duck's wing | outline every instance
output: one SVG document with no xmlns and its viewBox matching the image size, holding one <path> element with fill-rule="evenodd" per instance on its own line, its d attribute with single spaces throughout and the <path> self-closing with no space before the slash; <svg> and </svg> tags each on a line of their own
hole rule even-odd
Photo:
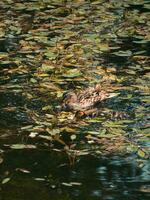
<svg viewBox="0 0 150 200">
<path fill-rule="evenodd" d="M 92 88 L 88 89 L 90 88 L 86 89 L 84 92 L 80 92 L 78 95 L 78 101 L 80 105 L 84 108 L 89 108 L 93 107 L 96 103 L 98 103 L 107 98 L 107 93 L 105 91 L 101 91 L 94 88 Z"/>
<path fill-rule="evenodd" d="M 98 95 L 99 91 L 100 91 L 98 87 L 94 86 L 96 87 L 90 87 L 84 90 L 77 93 L 77 94 L 79 101 L 83 99 L 87 99 L 92 97 L 94 95 Z"/>
</svg>

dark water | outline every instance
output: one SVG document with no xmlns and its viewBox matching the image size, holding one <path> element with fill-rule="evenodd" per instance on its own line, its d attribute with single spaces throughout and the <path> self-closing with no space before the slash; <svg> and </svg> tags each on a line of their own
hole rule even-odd
<svg viewBox="0 0 150 200">
<path fill-rule="evenodd" d="M 2 0 L 0 4 L 0 108 L 0 200 L 26 200 L 30 199 L 43 200 L 78 200 L 148 200 L 150 196 L 150 176 L 149 147 L 149 102 L 150 83 L 149 78 L 150 74 L 149 63 L 149 20 L 148 15 L 150 10 L 149 1 L 70 1 L 36 0 L 32 1 Z M 80 89 L 104 80 L 106 83 L 110 81 L 114 88 L 118 87 L 119 96 L 109 100 L 101 106 L 102 116 L 92 119 L 88 118 L 72 121 L 68 117 L 69 113 L 61 114 L 60 107 L 62 100 L 62 94 L 71 89 Z M 74 163 L 71 162 L 65 145 L 47 137 L 56 130 L 60 132 L 61 139 L 70 145 L 76 144 L 75 148 L 80 151 L 80 147 L 89 153 L 77 156 Z M 92 140 L 88 140 L 85 136 L 102 132 L 106 133 L 108 140 L 104 140 L 104 146 L 99 143 L 95 146 L 89 145 Z M 125 122 L 110 116 L 111 112 L 122 112 L 126 114 Z M 118 147 L 125 146 L 122 152 L 114 146 L 120 141 L 124 141 Z M 69 137 L 73 134 L 77 134 L 77 141 L 72 141 Z M 112 132 L 116 136 L 110 139 Z M 38 134 L 32 138 L 30 134 Z"/>
<path fill-rule="evenodd" d="M 25 200 L 30 198 L 35 199 L 106 199 L 145 199 L 145 200 L 149 199 L 149 178 L 148 163 L 146 163 L 141 168 L 139 165 L 134 159 L 134 157 L 122 157 L 118 156 L 106 157 L 101 156 L 97 158 L 92 156 L 87 156 L 80 158 L 73 168 L 71 168 L 67 165 L 65 165 L 67 160 L 61 154 L 54 152 L 21 151 L 19 152 L 11 152 L 6 154 L 4 166 L 1 167 L 1 174 L 5 177 L 8 171 L 11 178 L 11 181 L 1 187 L 1 199 L 20 199 Z M 23 169 L 29 171 L 31 173 L 23 172 Z"/>
</svg>

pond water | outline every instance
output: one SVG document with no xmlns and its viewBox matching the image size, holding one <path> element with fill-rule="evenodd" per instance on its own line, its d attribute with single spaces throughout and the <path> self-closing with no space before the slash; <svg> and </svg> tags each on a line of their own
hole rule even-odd
<svg viewBox="0 0 150 200">
<path fill-rule="evenodd" d="M 54 200 L 61 199 L 67 200 L 76 199 L 95 200 L 99 199 L 108 200 L 125 199 L 147 200 L 150 196 L 150 171 L 149 152 L 150 144 L 149 139 L 150 125 L 149 121 L 150 117 L 150 69 L 149 65 L 150 43 L 149 31 L 150 23 L 149 17 L 150 9 L 150 4 L 148 0 L 124 1 L 69 0 L 65 1 L 49 0 L 25 0 L 2 0 L 0 4 L 0 121 L 0 200 L 50 199 Z M 62 109 L 63 96 L 66 92 L 74 90 L 79 91 L 99 83 L 106 92 L 115 92 L 116 96 L 101 103 L 98 107 L 100 113 L 96 116 L 82 116 L 77 113 L 69 112 Z"/>
<path fill-rule="evenodd" d="M 25 200 L 30 198 L 35 199 L 96 199 L 134 199 L 132 198 L 149 200 L 149 188 L 148 163 L 141 167 L 137 163 L 134 156 L 133 158 L 116 156 L 98 158 L 91 156 L 86 156 L 79 161 L 72 169 L 66 165 L 66 159 L 55 152 L 25 151 L 21 151 L 19 152 L 10 152 L 5 155 L 5 164 L 1 169 L 1 173 L 3 177 L 9 174 L 11 181 L 1 187 L 1 199 L 21 199 Z"/>
</svg>

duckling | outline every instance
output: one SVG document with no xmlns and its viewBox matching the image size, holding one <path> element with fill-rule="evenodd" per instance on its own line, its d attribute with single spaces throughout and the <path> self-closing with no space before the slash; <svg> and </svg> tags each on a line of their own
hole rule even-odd
<svg viewBox="0 0 150 200">
<path fill-rule="evenodd" d="M 78 111 L 85 111 L 95 108 L 97 104 L 106 99 L 109 98 L 116 96 L 116 94 L 114 93 L 107 93 L 106 91 L 102 90 L 101 86 L 97 84 L 96 86 L 92 87 L 90 87 L 82 91 L 76 92 L 69 92 L 69 93 L 65 95 L 65 97 L 63 101 L 63 108 L 68 110 L 71 111 L 77 112 Z"/>
</svg>

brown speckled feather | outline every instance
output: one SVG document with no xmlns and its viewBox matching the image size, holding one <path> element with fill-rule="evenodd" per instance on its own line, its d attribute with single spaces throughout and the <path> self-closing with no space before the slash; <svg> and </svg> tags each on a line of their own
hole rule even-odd
<svg viewBox="0 0 150 200">
<path fill-rule="evenodd" d="M 96 85 L 95 87 L 90 87 L 82 91 L 76 93 L 72 92 L 68 93 L 66 97 L 63 102 L 63 107 L 64 107 L 70 110 L 76 111 L 80 111 L 87 110 L 92 108 L 98 103 L 110 97 L 110 95 L 103 90 L 102 90 L 100 85 Z"/>
</svg>

